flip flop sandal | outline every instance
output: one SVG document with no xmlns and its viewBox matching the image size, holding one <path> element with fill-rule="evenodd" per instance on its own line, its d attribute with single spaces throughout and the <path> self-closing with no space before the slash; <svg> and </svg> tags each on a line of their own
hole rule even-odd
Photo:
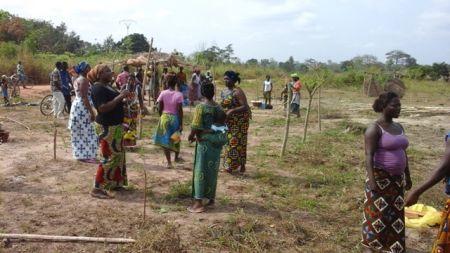
<svg viewBox="0 0 450 253">
<path fill-rule="evenodd" d="M 90 195 L 93 197 L 100 199 L 110 199 L 115 198 L 104 191 L 91 191 Z"/>
<path fill-rule="evenodd" d="M 205 208 L 199 209 L 201 210 L 196 210 L 191 207 L 188 207 L 187 210 L 188 211 L 191 213 L 200 213 L 205 212 Z"/>
</svg>

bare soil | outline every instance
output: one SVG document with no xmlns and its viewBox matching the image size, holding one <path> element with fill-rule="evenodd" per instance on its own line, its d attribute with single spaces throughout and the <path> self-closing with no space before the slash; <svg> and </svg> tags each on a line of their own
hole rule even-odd
<svg viewBox="0 0 450 253">
<path fill-rule="evenodd" d="M 20 233 L 137 238 L 142 248 L 114 245 L 98 244 L 31 242 L 15 242 L 9 247 L 0 248 L 0 252 L 126 252 L 143 251 L 182 252 L 253 251 L 251 247 L 247 248 L 233 248 L 230 244 L 217 242 L 221 237 L 213 234 L 223 231 L 231 224 L 244 231 L 250 220 L 256 224 L 249 231 L 254 234 L 260 224 L 270 236 L 266 242 L 273 245 L 288 240 L 285 247 L 256 244 L 245 240 L 239 242 L 243 245 L 258 245 L 254 251 L 320 252 L 358 252 L 357 241 L 359 237 L 359 202 L 363 196 L 362 187 L 363 169 L 360 161 L 355 161 L 350 169 L 360 174 L 348 188 L 348 199 L 336 199 L 332 206 L 351 210 L 342 216 L 343 224 L 339 222 L 340 216 L 323 213 L 323 209 L 300 209 L 276 206 L 284 201 L 271 192 L 278 187 L 268 188 L 257 179 L 260 168 L 265 168 L 281 179 L 298 178 L 302 188 L 308 181 L 290 168 L 279 167 L 277 162 L 284 125 L 284 114 L 277 100 L 273 111 L 253 109 L 253 120 L 250 126 L 248 171 L 244 177 L 220 172 L 218 186 L 218 200 L 215 207 L 202 214 L 189 214 L 185 208 L 191 203 L 189 198 L 174 199 L 169 197 L 174 186 L 188 182 L 192 177 L 192 165 L 194 146 L 183 141 L 181 156 L 187 161 L 173 169 L 167 169 L 163 166 L 164 158 L 162 152 L 151 144 L 150 135 L 157 121 L 157 115 L 151 115 L 145 118 L 144 138 L 138 142 L 141 151 L 127 152 L 128 177 L 131 185 L 128 191 L 115 194 L 115 198 L 111 200 L 98 200 L 89 196 L 97 165 L 81 163 L 72 159 L 70 137 L 66 121 L 58 121 L 57 159 L 53 161 L 53 132 L 52 119 L 41 115 L 38 106 L 0 107 L 0 121 L 5 129 L 10 131 L 10 142 L 0 145 L 0 233 Z M 423 103 L 423 99 L 409 97 L 407 92 L 400 121 L 404 125 L 416 156 L 411 157 L 413 178 L 416 183 L 427 176 L 437 162 L 442 150 L 443 134 L 449 128 L 450 101 L 443 96 Z M 336 127 L 340 122 L 356 122 L 368 124 L 377 117 L 371 110 L 372 99 L 350 91 L 328 90 L 323 93 L 324 120 L 323 129 Z M 435 235 L 435 229 L 407 230 L 408 244 L 413 252 L 428 252 Z M 28 102 L 38 103 L 41 98 L 50 93 L 48 86 L 36 86 L 22 91 L 22 97 Z M 442 207 L 445 196 L 436 188 L 425 194 L 423 201 L 438 208 Z M 302 135 L 304 111 L 301 119 L 293 119 L 290 138 L 298 138 Z M 148 202 L 145 224 L 143 220 L 144 168 L 148 176 Z M 302 167 L 302 157 L 297 160 L 284 161 L 287 167 Z M 311 134 L 318 133 L 316 116 L 312 116 Z M 296 221 L 306 230 L 288 230 Z M 357 142 L 352 145 L 362 155 L 362 142 Z M 335 234 L 343 227 L 347 227 L 341 238 L 336 238 Z M 9 119 L 14 119 L 30 127 L 30 131 Z M 273 204 L 268 204 L 267 195 L 273 195 Z M 234 224 L 230 217 L 238 217 L 239 221 Z M 161 248 L 146 242 L 154 240 Z M 262 164 L 260 152 L 267 158 Z M 189 119 L 190 109 L 185 109 Z M 359 188 L 360 192 L 352 192 Z"/>
</svg>

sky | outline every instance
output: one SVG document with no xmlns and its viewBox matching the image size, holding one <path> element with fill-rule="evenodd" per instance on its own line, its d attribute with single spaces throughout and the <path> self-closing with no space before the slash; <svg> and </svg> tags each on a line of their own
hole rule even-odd
<svg viewBox="0 0 450 253">
<path fill-rule="evenodd" d="M 233 44 L 235 55 L 244 61 L 251 58 L 262 59 L 273 58 L 278 61 L 286 61 L 290 55 L 301 62 L 309 58 L 324 61 L 330 60 L 338 62 L 350 59 L 357 55 L 370 54 L 376 56 L 380 61 L 385 62 L 385 53 L 395 49 L 400 49 L 416 58 L 419 64 L 430 64 L 434 62 L 450 62 L 450 0 L 250 0 L 166 0 L 162 1 L 148 0 L 89 0 L 65 1 L 43 0 L 0 0 L 0 8 L 18 16 L 50 21 L 54 24 L 66 23 L 69 31 L 75 31 L 84 40 L 94 43 L 101 43 L 110 34 L 116 41 L 127 35 L 127 30 L 121 20 L 133 19 L 128 33 L 143 33 L 147 38 L 154 37 L 154 45 L 166 52 L 180 51 L 187 55 L 213 45 L 224 47 L 229 44 Z"/>
</svg>

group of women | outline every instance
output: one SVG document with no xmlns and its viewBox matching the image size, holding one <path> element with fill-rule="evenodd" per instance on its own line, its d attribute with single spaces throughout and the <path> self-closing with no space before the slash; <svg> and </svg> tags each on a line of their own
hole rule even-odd
<svg viewBox="0 0 450 253">
<path fill-rule="evenodd" d="M 127 183 L 127 174 L 125 157 L 124 136 L 130 125 L 128 121 L 127 104 L 134 93 L 139 93 L 138 89 L 130 89 L 130 84 L 137 82 L 131 73 L 128 82 L 120 91 L 112 86 L 113 73 L 109 67 L 101 64 L 91 68 L 86 62 L 82 62 L 74 68 L 77 75 L 74 84 L 76 96 L 72 106 L 68 125 L 71 131 L 73 155 L 76 159 L 85 162 L 98 163 L 98 166 L 91 195 L 98 198 L 111 198 L 109 190 L 118 191 L 123 190 Z M 251 113 L 244 92 L 237 85 L 240 81 L 239 74 L 233 71 L 227 71 L 224 75 L 226 88 L 221 95 L 222 99 L 220 104 L 214 103 L 215 87 L 206 77 L 199 87 L 203 101 L 196 106 L 189 141 L 196 143 L 193 178 L 193 195 L 195 202 L 193 206 L 188 209 L 192 212 L 203 212 L 205 209 L 201 201 L 205 198 L 209 199 L 209 206 L 214 203 L 222 146 L 228 143 L 226 148 L 223 165 L 225 171 L 231 173 L 237 169 L 240 173 L 245 173 L 247 135 Z M 183 94 L 176 89 L 178 74 L 169 71 L 166 78 L 167 82 L 166 90 L 162 91 L 157 99 L 160 118 L 153 139 L 154 144 L 162 147 L 167 161 L 167 168 L 173 168 L 171 153 L 175 153 L 175 162 L 184 162 L 180 155 L 180 144 L 183 127 Z M 101 160 L 96 160 L 98 148 Z"/>
<path fill-rule="evenodd" d="M 429 179 L 415 190 L 411 191 L 405 201 L 404 196 L 405 190 L 410 190 L 412 186 L 408 161 L 406 150 L 409 144 L 402 125 L 393 121 L 400 116 L 401 106 L 400 99 L 397 94 L 389 92 L 380 95 L 373 104 L 374 111 L 381 114 L 380 118 L 367 128 L 365 135 L 365 148 L 367 177 L 365 183 L 365 195 L 362 234 L 362 243 L 365 252 L 387 252 L 398 253 L 406 251 L 405 242 L 405 217 L 404 207 L 415 204 L 422 193 L 446 177 L 450 179 L 450 145 L 447 141 L 450 135 L 446 135 L 446 152 L 439 166 Z M 449 213 L 449 202 L 448 202 L 437 241 L 432 252 L 437 253 L 450 252 Z M 450 184 L 448 183 L 448 192 L 450 195 Z"/>
</svg>

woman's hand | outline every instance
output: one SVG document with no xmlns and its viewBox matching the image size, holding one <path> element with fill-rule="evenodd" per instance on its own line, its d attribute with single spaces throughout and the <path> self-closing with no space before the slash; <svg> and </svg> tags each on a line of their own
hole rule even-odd
<svg viewBox="0 0 450 253">
<path fill-rule="evenodd" d="M 405 202 L 405 206 L 409 206 L 413 205 L 417 203 L 420 196 L 417 191 L 413 191 L 409 193 L 406 198 Z"/>
<path fill-rule="evenodd" d="M 188 137 L 188 141 L 191 143 L 195 141 L 196 141 L 195 134 L 194 132 L 191 132 Z"/>
<path fill-rule="evenodd" d="M 120 95 L 119 95 L 121 99 L 128 97 L 131 93 L 131 92 L 125 89 L 121 91 Z"/>
<path fill-rule="evenodd" d="M 226 113 L 227 117 L 234 113 L 234 109 L 229 109 L 231 110 L 227 110 Z"/>
<path fill-rule="evenodd" d="M 91 113 L 90 114 L 90 121 L 93 122 L 94 122 L 96 117 L 95 118 L 95 114 Z"/>
</svg>

